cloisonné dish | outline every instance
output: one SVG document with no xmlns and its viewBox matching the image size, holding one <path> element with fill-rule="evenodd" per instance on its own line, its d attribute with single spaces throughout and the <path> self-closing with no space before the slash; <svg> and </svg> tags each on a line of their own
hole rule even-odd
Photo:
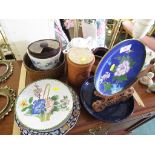
<svg viewBox="0 0 155 155">
<path fill-rule="evenodd" d="M 72 88 L 68 86 L 69 89 L 72 94 L 73 100 L 73 108 L 72 112 L 70 116 L 67 120 L 66 122 L 62 123 L 59 127 L 59 128 L 53 130 L 47 131 L 39 131 L 33 130 L 24 126 L 21 123 L 18 119 L 19 118 L 15 117 L 17 123 L 20 129 L 22 135 L 63 135 L 65 134 L 72 129 L 75 125 L 79 117 L 80 113 L 80 105 L 79 98 L 75 92 Z"/>
<path fill-rule="evenodd" d="M 80 95 L 81 101 L 86 110 L 94 117 L 102 121 L 113 122 L 118 122 L 126 118 L 133 112 L 134 106 L 134 101 L 133 97 L 129 98 L 128 100 L 124 102 L 120 102 L 116 104 L 106 107 L 103 111 L 99 112 L 95 112 L 93 108 L 92 107 L 92 103 L 100 98 L 94 95 L 95 88 L 94 83 L 94 77 L 90 77 L 89 79 L 84 82 L 81 88 Z"/>
<path fill-rule="evenodd" d="M 50 131 L 58 128 L 67 121 L 70 116 L 71 116 L 73 108 L 73 97 L 71 92 L 67 86 L 63 83 L 57 80 L 51 79 L 46 79 L 38 81 L 32 83 L 24 89 L 18 97 L 16 101 L 16 105 L 15 109 L 16 115 L 17 120 L 24 126 L 29 129 L 30 129 L 41 132 L 42 131 Z"/>
<path fill-rule="evenodd" d="M 95 76 L 94 81 L 96 90 L 103 95 L 110 96 L 117 93 L 122 91 L 128 87 L 135 81 L 137 76 L 141 70 L 143 66 L 145 61 L 146 53 L 145 46 L 139 41 L 134 39 L 130 39 L 122 42 L 121 42 L 112 48 L 102 59 L 99 64 L 95 73 Z"/>
</svg>

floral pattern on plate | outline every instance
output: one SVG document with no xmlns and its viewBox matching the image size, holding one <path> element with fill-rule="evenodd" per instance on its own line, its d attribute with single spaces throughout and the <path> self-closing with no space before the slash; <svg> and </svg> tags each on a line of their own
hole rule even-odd
<svg viewBox="0 0 155 155">
<path fill-rule="evenodd" d="M 119 64 L 114 71 L 113 81 L 114 80 L 115 80 L 119 82 L 123 82 L 124 80 L 128 80 L 127 74 L 130 70 L 135 65 L 135 61 L 131 58 L 128 56 L 124 56 L 122 57 L 117 57 L 116 59 L 120 62 Z"/>
<path fill-rule="evenodd" d="M 42 131 L 53 130 L 59 127 L 65 122 L 67 121 L 71 114 L 73 109 L 73 98 L 72 94 L 69 89 L 68 86 L 60 81 L 55 79 L 42 79 L 44 80 L 39 80 L 32 83 L 25 88 L 19 95 L 16 101 L 16 103 L 15 112 L 18 119 L 22 125 L 30 129 L 38 131 Z"/>
<path fill-rule="evenodd" d="M 45 132 L 33 130 L 26 127 L 22 124 L 20 122 L 16 116 L 15 118 L 17 123 L 19 128 L 20 128 L 20 131 L 22 135 L 63 135 L 65 134 L 74 127 L 79 117 L 80 113 L 80 105 L 79 98 L 75 92 L 70 86 L 69 89 L 71 91 L 73 98 L 73 110 L 71 116 L 69 117 L 67 121 L 58 128 L 50 131 L 43 131 Z"/>
<path fill-rule="evenodd" d="M 122 91 L 132 84 L 136 79 L 137 76 L 141 70 L 144 64 L 145 60 L 146 52 L 145 47 L 140 41 L 133 39 L 129 39 L 124 41 L 123 41 L 114 46 L 102 59 L 99 64 L 96 71 L 94 81 L 95 87 L 97 91 L 103 95 L 110 96 L 121 91 Z"/>
<path fill-rule="evenodd" d="M 135 61 L 131 58 L 128 56 L 119 57 L 121 56 L 115 58 L 113 59 L 117 59 L 120 63 L 119 62 L 118 66 L 113 65 L 110 67 L 110 71 L 108 72 L 106 71 L 100 78 L 100 84 L 103 84 L 104 85 L 104 89 L 105 93 L 107 91 L 111 91 L 112 93 L 116 93 L 122 89 L 120 85 L 118 84 L 126 80 L 128 80 L 127 74 L 130 70 L 135 64 Z M 112 73 L 113 73 L 112 81 L 114 81 L 117 83 L 115 84 L 110 83 L 112 82 L 108 82 L 105 80 L 109 79 Z"/>
<path fill-rule="evenodd" d="M 68 96 L 63 96 L 63 98 L 58 101 L 59 97 L 58 95 L 48 96 L 46 97 L 48 98 L 44 98 L 44 96 L 41 96 L 42 90 L 43 92 L 42 88 L 40 88 L 38 84 L 36 84 L 34 85 L 35 89 L 33 90 L 34 94 L 34 96 L 38 99 L 35 99 L 31 96 L 28 100 L 28 101 L 25 99 L 21 102 L 19 106 L 20 106 L 22 112 L 26 115 L 34 116 L 40 119 L 41 122 L 45 121 L 49 121 L 51 117 L 51 115 L 55 112 L 57 112 L 61 110 L 69 110 L 68 105 L 70 101 L 68 98 Z M 45 90 L 44 91 L 44 95 L 47 88 L 51 89 L 50 84 L 46 84 Z M 55 91 L 59 89 L 57 88 L 53 88 Z M 49 95 L 49 92 L 48 93 Z"/>
</svg>

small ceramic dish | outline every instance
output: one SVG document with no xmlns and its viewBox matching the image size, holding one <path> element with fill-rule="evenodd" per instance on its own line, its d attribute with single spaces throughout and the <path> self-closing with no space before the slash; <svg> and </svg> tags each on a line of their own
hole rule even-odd
<svg viewBox="0 0 155 155">
<path fill-rule="evenodd" d="M 155 73 L 155 64 L 153 64 L 150 69 L 151 71 L 151 72 Z"/>
<path fill-rule="evenodd" d="M 49 132 L 59 128 L 61 126 L 65 123 L 66 123 L 68 119 L 71 115 L 73 110 L 73 98 L 72 94 L 67 86 L 63 83 L 57 80 L 51 79 L 43 79 L 45 80 L 40 80 L 30 84 L 21 92 L 16 101 L 16 105 L 15 110 L 16 118 L 24 128 L 25 127 L 39 133 L 42 132 Z"/>
<path fill-rule="evenodd" d="M 64 55 L 65 54 L 61 53 L 60 60 L 58 64 L 54 68 L 47 70 L 40 70 L 36 68 L 35 67 L 31 61 L 28 55 L 29 54 L 25 54 L 23 60 L 23 62 L 27 71 L 28 76 L 32 79 L 30 80 L 34 80 L 33 81 L 42 79 L 47 78 L 58 78 L 62 75 L 64 74 L 65 66 L 65 60 Z"/>
<path fill-rule="evenodd" d="M 144 64 L 145 60 L 146 53 L 145 46 L 139 41 L 134 39 L 130 39 L 121 42 L 116 45 L 103 57 L 98 66 L 96 70 L 95 75 L 94 81 L 96 90 L 101 94 L 107 96 L 111 96 L 115 94 L 125 90 L 135 82 L 137 76 L 141 70 Z"/>
<path fill-rule="evenodd" d="M 153 84 L 153 80 L 151 79 L 147 76 L 144 76 L 140 78 L 139 81 L 140 83 L 146 86 Z"/>
<path fill-rule="evenodd" d="M 152 58 L 155 57 L 155 52 L 151 50 L 147 47 L 146 48 L 146 56 L 144 65 L 141 71 L 145 70 L 149 65 L 152 59 L 153 60 Z M 154 61 L 152 61 L 152 62 L 153 62 Z"/>
<path fill-rule="evenodd" d="M 80 95 L 81 101 L 83 105 L 85 108 L 89 113 L 90 114 L 97 119 L 104 121 L 111 122 L 118 122 L 126 118 L 133 112 L 134 106 L 134 101 L 133 97 L 130 97 L 127 101 L 123 102 L 120 102 L 116 104 L 109 106 L 106 107 L 103 111 L 99 112 L 95 112 L 93 108 L 92 107 L 92 103 L 100 98 L 94 95 L 95 88 L 94 83 L 94 77 L 90 77 L 89 79 L 84 82 L 81 88 Z"/>
<path fill-rule="evenodd" d="M 154 73 L 152 72 L 148 72 L 147 75 L 150 79 L 154 78 Z"/>
<path fill-rule="evenodd" d="M 146 86 L 152 85 L 153 83 L 152 77 L 153 78 L 154 77 L 154 73 L 152 72 L 148 72 L 147 75 L 140 77 L 139 80 L 140 83 Z"/>
<path fill-rule="evenodd" d="M 152 84 L 148 86 L 148 90 L 155 93 L 155 83 Z"/>
</svg>

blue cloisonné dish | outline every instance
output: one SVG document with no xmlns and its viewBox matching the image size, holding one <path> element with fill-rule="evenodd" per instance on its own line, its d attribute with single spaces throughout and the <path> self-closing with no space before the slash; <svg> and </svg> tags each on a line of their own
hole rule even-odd
<svg viewBox="0 0 155 155">
<path fill-rule="evenodd" d="M 110 96 L 124 90 L 128 87 L 134 82 L 135 82 L 137 76 L 141 70 L 143 66 L 145 61 L 146 53 L 145 46 L 139 41 L 134 39 L 130 39 L 122 42 L 121 42 L 115 46 L 103 57 L 98 66 L 96 70 L 95 75 L 94 82 L 96 90 L 103 95 Z"/>
<path fill-rule="evenodd" d="M 94 94 L 95 87 L 94 84 L 94 77 L 90 77 L 89 79 L 84 82 L 81 88 L 80 95 L 81 101 L 86 110 L 94 117 L 100 120 L 110 122 L 118 122 L 126 118 L 133 112 L 134 106 L 134 101 L 133 97 L 129 98 L 127 101 L 118 103 L 107 107 L 101 112 L 95 112 L 92 107 L 92 104 L 94 101 L 99 99 L 99 97 L 96 97 Z"/>
</svg>

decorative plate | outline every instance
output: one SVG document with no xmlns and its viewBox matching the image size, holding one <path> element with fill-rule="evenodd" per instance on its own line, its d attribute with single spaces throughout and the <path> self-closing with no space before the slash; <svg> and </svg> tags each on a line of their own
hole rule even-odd
<svg viewBox="0 0 155 155">
<path fill-rule="evenodd" d="M 72 94 L 73 100 L 73 108 L 72 113 L 68 119 L 67 122 L 66 122 L 59 127 L 58 129 L 52 130 L 49 132 L 40 132 L 24 127 L 16 117 L 15 118 L 17 123 L 20 128 L 20 130 L 22 135 L 63 135 L 65 134 L 72 129 L 75 125 L 77 121 L 80 114 L 80 105 L 79 98 L 75 92 L 72 88 L 68 86 L 68 87 Z"/>
<path fill-rule="evenodd" d="M 94 84 L 94 77 L 90 77 L 89 79 L 84 82 L 81 88 L 80 95 L 81 100 L 86 110 L 94 117 L 100 120 L 110 122 L 118 122 L 128 117 L 133 111 L 134 105 L 134 101 L 133 97 L 129 98 L 130 99 L 125 102 L 121 102 L 117 104 L 112 105 L 107 107 L 101 112 L 95 112 L 92 107 L 92 104 L 94 101 L 99 99 L 99 97 L 96 97 L 94 94 L 95 87 Z"/>
<path fill-rule="evenodd" d="M 96 90 L 103 95 L 110 96 L 121 91 L 122 91 L 128 87 L 134 82 L 135 82 L 137 76 L 141 70 L 143 66 L 145 61 L 146 53 L 145 46 L 139 41 L 134 39 L 130 39 L 122 42 L 118 44 L 113 48 L 103 57 L 98 66 L 95 75 L 94 81 Z"/>
<path fill-rule="evenodd" d="M 37 81 L 33 83 L 32 83 L 25 88 L 18 97 L 16 102 L 16 106 L 15 110 L 17 119 L 19 120 L 21 124 L 27 128 L 38 131 L 50 131 L 58 128 L 67 121 L 71 114 L 73 109 L 73 99 L 72 94 L 67 86 L 63 83 L 57 80 L 48 79 L 44 79 L 44 80 Z"/>
</svg>

